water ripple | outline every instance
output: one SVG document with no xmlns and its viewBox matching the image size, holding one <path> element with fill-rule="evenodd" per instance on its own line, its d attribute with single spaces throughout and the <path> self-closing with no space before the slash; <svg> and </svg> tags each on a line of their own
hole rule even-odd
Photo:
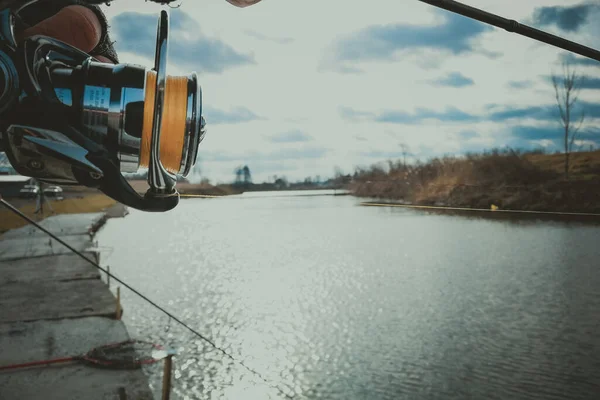
<svg viewBox="0 0 600 400">
<path fill-rule="evenodd" d="M 600 392 L 600 271 L 597 267 L 600 254 L 599 229 L 555 224 L 523 225 L 405 212 L 383 213 L 377 209 L 356 207 L 350 197 L 285 198 L 189 200 L 168 214 L 147 214 L 134 211 L 124 220 L 111 220 L 97 238 L 102 245 L 115 248 L 103 260 L 120 276 L 181 317 L 237 359 L 261 373 L 266 380 L 300 399 L 350 399 L 395 400 L 420 398 L 437 399 L 597 399 Z M 282 399 L 277 391 L 129 293 L 122 290 L 126 324 L 132 334 L 176 348 L 173 399 Z M 159 399 L 162 366 L 153 364 L 146 369 Z"/>
</svg>

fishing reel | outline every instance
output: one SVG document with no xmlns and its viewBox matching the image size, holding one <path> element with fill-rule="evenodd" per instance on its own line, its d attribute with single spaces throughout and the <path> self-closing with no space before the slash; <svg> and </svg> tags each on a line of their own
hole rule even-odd
<svg viewBox="0 0 600 400">
<path fill-rule="evenodd" d="M 132 64 L 109 64 L 100 62 L 92 56 L 58 40 L 44 36 L 33 36 L 17 44 L 14 33 L 16 8 L 8 6 L 0 12 L 0 123 L 1 145 L 14 169 L 20 174 L 49 183 L 63 185 L 81 185 L 98 189 L 120 203 L 144 211 L 169 211 L 179 203 L 179 194 L 175 188 L 178 176 L 187 176 L 196 162 L 199 144 L 205 136 L 201 89 L 195 72 L 185 76 L 167 76 L 167 61 L 169 13 L 162 9 L 158 21 L 154 69 Z M 136 172 L 141 168 L 148 168 L 148 191 L 143 195 L 135 191 L 122 174 Z M 169 1 L 154 1 L 165 4 Z"/>
</svg>

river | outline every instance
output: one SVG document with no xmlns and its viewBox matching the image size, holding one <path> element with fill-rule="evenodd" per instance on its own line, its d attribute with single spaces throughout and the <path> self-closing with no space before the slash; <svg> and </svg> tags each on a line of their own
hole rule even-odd
<svg viewBox="0 0 600 400">
<path fill-rule="evenodd" d="M 111 266 L 111 272 L 167 308 L 234 357 L 260 373 L 266 381 L 298 399 L 383 400 L 420 399 L 599 399 L 600 389 L 600 228 L 573 223 L 500 221 L 431 214 L 411 210 L 357 206 L 360 201 L 351 196 L 298 196 L 309 192 L 259 193 L 215 199 L 185 199 L 174 211 L 152 214 L 134 210 L 124 219 L 111 219 L 96 238 L 102 248 L 102 264 Z M 175 350 L 173 399 L 278 399 L 285 398 L 239 365 L 123 288 L 124 319 L 132 336 L 157 342 Z M 146 369 L 159 399 L 162 373 L 161 364 Z"/>
</svg>

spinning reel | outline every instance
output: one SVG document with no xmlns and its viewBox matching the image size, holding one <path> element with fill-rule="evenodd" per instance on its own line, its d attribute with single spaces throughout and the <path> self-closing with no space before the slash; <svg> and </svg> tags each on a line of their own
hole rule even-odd
<svg viewBox="0 0 600 400">
<path fill-rule="evenodd" d="M 32 36 L 18 45 L 14 35 L 15 17 L 24 6 L 22 1 L 0 1 L 0 54 L 0 122 L 1 146 L 13 167 L 19 174 L 35 178 L 43 182 L 65 185 L 81 185 L 98 189 L 120 203 L 144 211 L 169 211 L 179 203 L 179 194 L 175 187 L 178 176 L 187 176 L 196 162 L 199 145 L 205 134 L 202 112 L 202 95 L 196 73 L 185 76 L 168 76 L 166 71 L 169 23 L 168 11 L 161 11 L 158 21 L 154 69 L 129 64 L 109 64 L 100 62 L 90 55 L 60 41 L 46 36 Z M 140 168 L 148 168 L 148 191 L 143 195 L 135 191 L 121 173 L 136 172 Z M 88 4 L 100 4 L 108 1 L 89 0 Z M 151 0 L 157 3 L 167 4 L 173 1 Z"/>
</svg>

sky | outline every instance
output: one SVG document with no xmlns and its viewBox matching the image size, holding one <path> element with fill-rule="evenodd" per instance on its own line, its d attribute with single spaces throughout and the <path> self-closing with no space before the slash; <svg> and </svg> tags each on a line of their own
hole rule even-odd
<svg viewBox="0 0 600 400">
<path fill-rule="evenodd" d="M 349 174 L 357 167 L 401 158 L 405 148 L 411 161 L 500 147 L 560 149 L 561 131 L 551 75 L 562 72 L 561 63 L 567 58 L 585 79 L 579 99 L 586 118 L 580 137 L 582 146 L 600 145 L 600 63 L 423 3 L 417 0 L 372 0 L 368 1 L 320 0 L 265 0 L 246 8 L 237 8 L 223 0 L 183 0 L 171 10 L 168 75 L 183 75 L 196 71 L 202 86 L 207 135 L 200 147 L 197 168 L 191 178 L 205 177 L 216 183 L 233 181 L 235 167 L 248 164 L 255 182 L 272 181 L 275 174 L 293 181 L 315 176 L 330 177 L 336 167 Z M 467 4 L 600 50 L 600 3 L 563 0 L 466 0 Z M 158 13 L 163 7 L 141 0 L 119 0 L 104 8 L 121 62 L 153 66 Z"/>
</svg>

